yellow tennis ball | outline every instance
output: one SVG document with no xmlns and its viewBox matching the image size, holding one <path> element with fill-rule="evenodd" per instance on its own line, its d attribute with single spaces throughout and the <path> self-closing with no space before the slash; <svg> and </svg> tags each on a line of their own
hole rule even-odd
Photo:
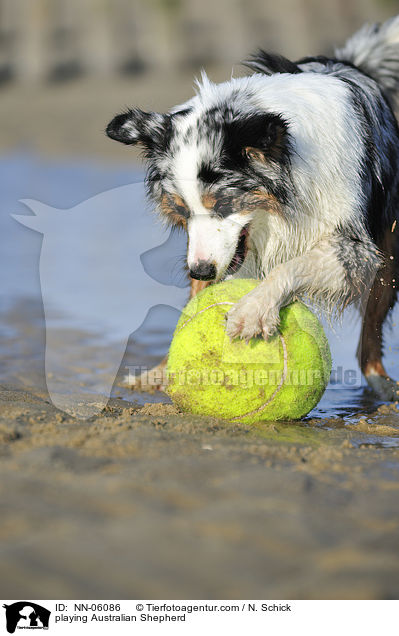
<svg viewBox="0 0 399 636">
<path fill-rule="evenodd" d="M 331 372 L 331 355 L 327 339 L 321 323 L 305 305 L 297 301 L 280 310 L 280 325 L 277 333 L 266 342 L 261 336 L 253 338 L 247 343 L 239 338 L 231 342 L 225 331 L 225 314 L 243 296 L 255 287 L 260 281 L 249 279 L 236 279 L 209 286 L 192 299 L 184 309 L 178 322 L 170 348 L 167 368 L 169 381 L 167 391 L 172 399 L 183 411 L 245 423 L 252 423 L 263 420 L 289 420 L 302 418 L 317 405 L 326 388 Z"/>
</svg>

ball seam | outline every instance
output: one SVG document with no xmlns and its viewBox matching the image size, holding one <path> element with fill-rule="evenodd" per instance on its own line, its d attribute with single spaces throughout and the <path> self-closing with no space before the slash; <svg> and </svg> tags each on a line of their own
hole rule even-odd
<svg viewBox="0 0 399 636">
<path fill-rule="evenodd" d="M 226 302 L 222 302 L 214 303 L 199 311 L 189 318 L 180 326 L 175 335 L 181 331 L 188 323 L 196 317 L 203 313 L 209 309 L 215 307 L 215 306 L 228 305 L 233 305 L 236 303 L 224 301 Z"/>
</svg>

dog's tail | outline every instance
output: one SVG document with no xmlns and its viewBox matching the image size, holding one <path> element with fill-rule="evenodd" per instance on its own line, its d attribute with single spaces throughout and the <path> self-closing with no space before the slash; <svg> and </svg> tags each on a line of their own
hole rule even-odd
<svg viewBox="0 0 399 636">
<path fill-rule="evenodd" d="M 365 25 L 350 38 L 343 47 L 334 51 L 337 59 L 350 62 L 377 81 L 389 99 L 395 102 L 399 92 L 399 15 L 381 24 Z"/>
</svg>

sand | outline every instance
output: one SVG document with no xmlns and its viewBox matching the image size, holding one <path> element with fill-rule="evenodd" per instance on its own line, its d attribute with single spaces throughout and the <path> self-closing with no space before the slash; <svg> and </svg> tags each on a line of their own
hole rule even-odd
<svg viewBox="0 0 399 636">
<path fill-rule="evenodd" d="M 1 538 L 1 593 L 4 598 L 200 598 L 314 599 L 398 598 L 399 589 L 399 448 L 394 446 L 399 437 L 397 405 L 383 406 L 348 423 L 340 420 L 311 420 L 304 423 L 245 426 L 181 414 L 172 404 L 147 404 L 142 407 L 121 399 L 112 399 L 103 414 L 82 423 L 54 409 L 44 391 L 27 391 L 2 385 L 0 392 L 1 462 L 0 466 Z"/>
</svg>

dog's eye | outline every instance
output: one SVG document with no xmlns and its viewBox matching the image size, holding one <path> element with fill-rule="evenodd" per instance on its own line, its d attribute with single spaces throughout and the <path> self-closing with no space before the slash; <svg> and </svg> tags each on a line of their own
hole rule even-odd
<svg viewBox="0 0 399 636">
<path fill-rule="evenodd" d="M 216 183 L 221 180 L 222 174 L 214 169 L 208 165 L 202 165 L 202 166 L 198 173 L 198 178 L 205 183 L 210 184 Z"/>
</svg>

